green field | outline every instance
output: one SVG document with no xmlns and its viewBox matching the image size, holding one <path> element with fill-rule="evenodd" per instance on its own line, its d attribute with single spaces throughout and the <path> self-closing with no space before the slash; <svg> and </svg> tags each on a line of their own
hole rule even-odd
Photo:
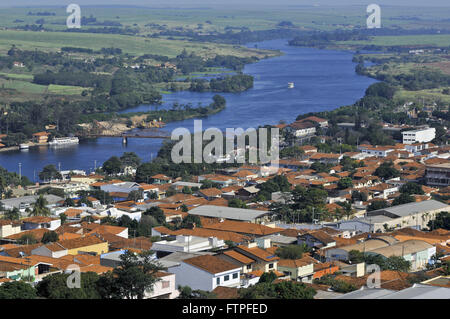
<svg viewBox="0 0 450 319">
<path fill-rule="evenodd" d="M 0 78 L 0 88 L 9 89 L 13 89 L 18 91 L 24 94 L 42 94 L 67 95 L 80 95 L 85 90 L 90 90 L 90 88 L 86 88 L 74 86 L 52 85 L 48 86 L 44 85 L 35 84 L 28 81 L 16 80 L 7 80 Z"/>
<path fill-rule="evenodd" d="M 357 45 L 367 45 L 390 46 L 395 46 L 418 45 L 428 45 L 433 46 L 446 47 L 450 46 L 450 34 L 441 35 L 435 34 L 437 35 L 422 35 L 400 36 L 377 36 L 368 41 L 352 41 L 338 42 L 338 44 Z"/>
<path fill-rule="evenodd" d="M 411 101 L 415 102 L 419 104 L 425 103 L 431 103 L 441 101 L 446 103 L 450 103 L 450 95 L 442 94 L 443 87 L 436 89 L 425 90 L 415 91 L 398 90 L 393 98 L 397 100 Z"/>
<path fill-rule="evenodd" d="M 0 87 L 3 88 L 9 89 L 13 89 L 25 94 L 42 94 L 46 92 L 48 86 L 35 84 L 27 81 L 13 80 L 8 80 L 0 79 Z"/>
<path fill-rule="evenodd" d="M 274 3 L 271 8 L 267 7 L 243 6 L 239 9 L 231 9 L 225 5 L 217 6 L 212 3 L 206 8 L 175 8 L 171 9 L 153 8 L 137 8 L 87 7 L 81 6 L 82 15 L 88 17 L 92 15 L 99 21 L 110 21 L 119 22 L 124 26 L 139 27 L 143 33 L 155 31 L 154 27 L 147 25 L 152 24 L 162 25 L 173 29 L 178 27 L 207 31 L 223 31 L 227 27 L 247 27 L 253 30 L 257 30 L 274 28 L 281 21 L 290 21 L 299 27 L 311 29 L 328 30 L 339 28 L 365 26 L 366 20 L 366 5 L 344 6 L 278 6 Z M 448 13 L 448 8 L 420 8 L 401 6 L 382 6 L 382 27 L 400 26 L 404 28 L 449 28 Z M 56 7 L 34 8 L 1 8 L 0 13 L 0 27 L 12 28 L 20 25 L 33 24 L 39 19 L 45 19 L 44 27 L 54 30 L 61 30 L 65 28 L 65 22 L 68 15 L 63 7 Z M 29 11 L 34 12 L 45 11 L 54 12 L 56 16 L 28 16 Z"/>
<path fill-rule="evenodd" d="M 0 72 L 0 76 L 3 77 L 10 79 L 25 80 L 31 80 L 33 79 L 33 75 L 29 74 L 22 74 L 8 73 Z"/>
<path fill-rule="evenodd" d="M 230 55 L 245 57 L 254 56 L 264 57 L 270 51 L 251 49 L 229 45 L 205 43 L 197 43 L 177 40 L 159 39 L 151 39 L 135 36 L 104 34 L 78 33 L 54 32 L 37 32 L 6 30 L 0 30 L 0 51 L 6 52 L 14 43 L 19 49 L 26 50 L 58 51 L 62 47 L 70 46 L 98 50 L 112 47 L 122 49 L 124 53 L 129 53 L 134 55 L 153 54 L 164 55 L 170 57 L 174 57 L 180 53 L 185 49 L 189 52 L 195 52 L 201 56 Z"/>
<path fill-rule="evenodd" d="M 70 86 L 56 85 L 52 84 L 48 86 L 48 92 L 49 94 L 66 95 L 81 95 L 82 92 L 86 90 L 91 90 L 91 88 L 86 88 L 75 86 Z"/>
</svg>

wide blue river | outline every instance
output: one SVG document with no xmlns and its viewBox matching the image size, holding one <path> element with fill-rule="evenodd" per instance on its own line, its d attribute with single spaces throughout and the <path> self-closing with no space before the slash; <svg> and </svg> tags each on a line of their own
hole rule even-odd
<svg viewBox="0 0 450 319">
<path fill-rule="evenodd" d="M 257 127 L 266 124 L 277 124 L 282 120 L 292 123 L 299 114 L 318 111 L 331 110 L 341 106 L 351 104 L 363 96 L 366 88 L 376 81 L 356 74 L 351 52 L 324 50 L 287 46 L 287 40 L 275 40 L 258 43 L 258 48 L 281 50 L 285 54 L 279 57 L 267 59 L 246 66 L 243 72 L 255 76 L 254 88 L 242 93 L 233 93 L 221 94 L 226 98 L 227 106 L 224 111 L 203 119 L 203 129 L 214 127 L 221 129 Z M 119 138 L 98 138 L 72 147 L 55 149 L 46 146 L 31 148 L 26 151 L 0 152 L 0 165 L 10 171 L 18 171 L 21 162 L 22 174 L 28 176 L 31 181 L 38 181 L 37 176 L 44 166 L 50 164 L 61 167 L 61 170 L 82 169 L 89 172 L 113 155 L 121 156 L 125 152 L 136 152 L 145 162 L 155 157 L 162 143 L 161 139 L 129 139 L 125 146 Z M 213 93 L 178 92 L 164 95 L 162 107 L 169 107 L 175 102 L 182 104 L 191 103 L 194 108 L 200 103 L 205 106 L 211 104 Z M 168 124 L 164 129 L 169 132 L 178 127 L 193 128 L 193 119 Z M 143 111 L 154 109 L 154 106 L 142 105 L 126 111 Z M 288 82 L 295 82 L 293 90 L 288 88 Z"/>
</svg>

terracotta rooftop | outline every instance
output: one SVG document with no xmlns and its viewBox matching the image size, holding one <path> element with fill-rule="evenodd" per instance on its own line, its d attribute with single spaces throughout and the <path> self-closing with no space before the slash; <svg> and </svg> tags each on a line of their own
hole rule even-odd
<svg viewBox="0 0 450 319">
<path fill-rule="evenodd" d="M 88 235 L 88 236 L 81 237 L 68 240 L 59 241 L 58 243 L 65 248 L 71 250 L 69 249 L 74 249 L 103 243 L 106 242 L 102 240 L 96 236 L 92 235 Z"/>
<path fill-rule="evenodd" d="M 274 251 L 271 251 L 267 249 L 263 249 L 258 247 L 254 247 L 250 248 L 248 246 L 244 245 L 240 245 L 235 248 L 238 252 L 241 250 L 246 253 L 253 257 L 257 257 L 257 258 L 267 262 L 271 262 L 278 261 L 280 258 L 276 256 Z"/>
<path fill-rule="evenodd" d="M 272 228 L 264 225 L 244 222 L 235 221 L 227 220 L 223 220 L 225 221 L 214 224 L 208 225 L 203 226 L 204 228 L 217 230 L 230 231 L 238 233 L 255 235 L 260 236 L 272 234 L 285 230 L 280 228 Z"/>
<path fill-rule="evenodd" d="M 215 274 L 224 272 L 236 269 L 237 270 L 241 268 L 235 265 L 218 257 L 210 255 L 202 255 L 184 260 L 182 261 L 186 263 L 201 269 L 210 273 Z"/>
<path fill-rule="evenodd" d="M 206 189 L 200 189 L 199 192 L 200 193 L 208 197 L 215 197 L 220 196 L 222 195 L 222 191 L 216 188 L 210 188 Z"/>
<path fill-rule="evenodd" d="M 228 250 L 230 251 L 225 251 L 223 254 L 231 258 L 236 260 L 241 263 L 245 265 L 247 265 L 255 262 L 256 261 L 234 250 Z"/>
<path fill-rule="evenodd" d="M 23 222 L 30 223 L 40 224 L 43 223 L 50 223 L 51 221 L 58 220 L 58 218 L 54 218 L 42 216 L 32 216 L 34 217 L 29 217 L 22 220 Z"/>
</svg>

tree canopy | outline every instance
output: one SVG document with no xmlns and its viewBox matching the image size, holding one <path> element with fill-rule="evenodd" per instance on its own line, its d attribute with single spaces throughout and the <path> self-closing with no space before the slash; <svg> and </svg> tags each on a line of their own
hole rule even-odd
<svg viewBox="0 0 450 319">
<path fill-rule="evenodd" d="M 21 281 L 13 281 L 9 282 L 6 282 L 0 285 L 0 299 L 34 299 L 37 297 L 36 290 L 33 286 L 28 283 Z"/>
</svg>

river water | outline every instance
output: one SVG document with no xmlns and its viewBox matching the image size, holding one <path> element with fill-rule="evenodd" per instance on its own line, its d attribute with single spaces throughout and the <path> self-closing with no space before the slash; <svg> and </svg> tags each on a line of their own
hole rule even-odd
<svg viewBox="0 0 450 319">
<path fill-rule="evenodd" d="M 223 130 L 227 128 L 247 128 L 267 124 L 278 124 L 280 120 L 291 122 L 300 114 L 312 112 L 331 110 L 341 106 L 351 104 L 363 96 L 366 88 L 376 80 L 358 75 L 354 72 L 356 64 L 352 62 L 353 52 L 322 50 L 311 48 L 293 47 L 287 46 L 287 40 L 273 40 L 258 43 L 258 48 L 280 50 L 285 54 L 281 56 L 264 60 L 245 66 L 244 73 L 255 76 L 254 88 L 241 93 L 222 93 L 227 102 L 226 110 L 203 119 L 203 129 L 215 127 Z M 62 170 L 81 169 L 89 172 L 113 155 L 120 156 L 125 152 L 134 152 L 140 156 L 143 161 L 148 161 L 155 157 L 162 143 L 161 139 L 130 138 L 125 146 L 120 138 L 99 138 L 95 140 L 83 142 L 78 145 L 56 149 L 45 146 L 31 148 L 25 151 L 0 152 L 0 165 L 10 171 L 19 172 L 19 163 L 21 163 L 21 172 L 33 181 L 38 181 L 37 175 L 45 165 L 53 164 Z M 200 93 L 183 91 L 164 95 L 163 104 L 158 108 L 167 108 L 176 102 L 183 104 L 191 103 L 194 108 L 200 103 L 205 106 L 211 103 L 214 93 Z M 168 123 L 164 129 L 169 132 L 178 127 L 193 129 L 193 119 Z M 127 110 L 128 112 L 155 110 L 155 106 L 141 105 Z M 295 82 L 295 87 L 289 90 L 287 82 Z M 253 47 L 254 43 L 247 46 Z"/>
</svg>

